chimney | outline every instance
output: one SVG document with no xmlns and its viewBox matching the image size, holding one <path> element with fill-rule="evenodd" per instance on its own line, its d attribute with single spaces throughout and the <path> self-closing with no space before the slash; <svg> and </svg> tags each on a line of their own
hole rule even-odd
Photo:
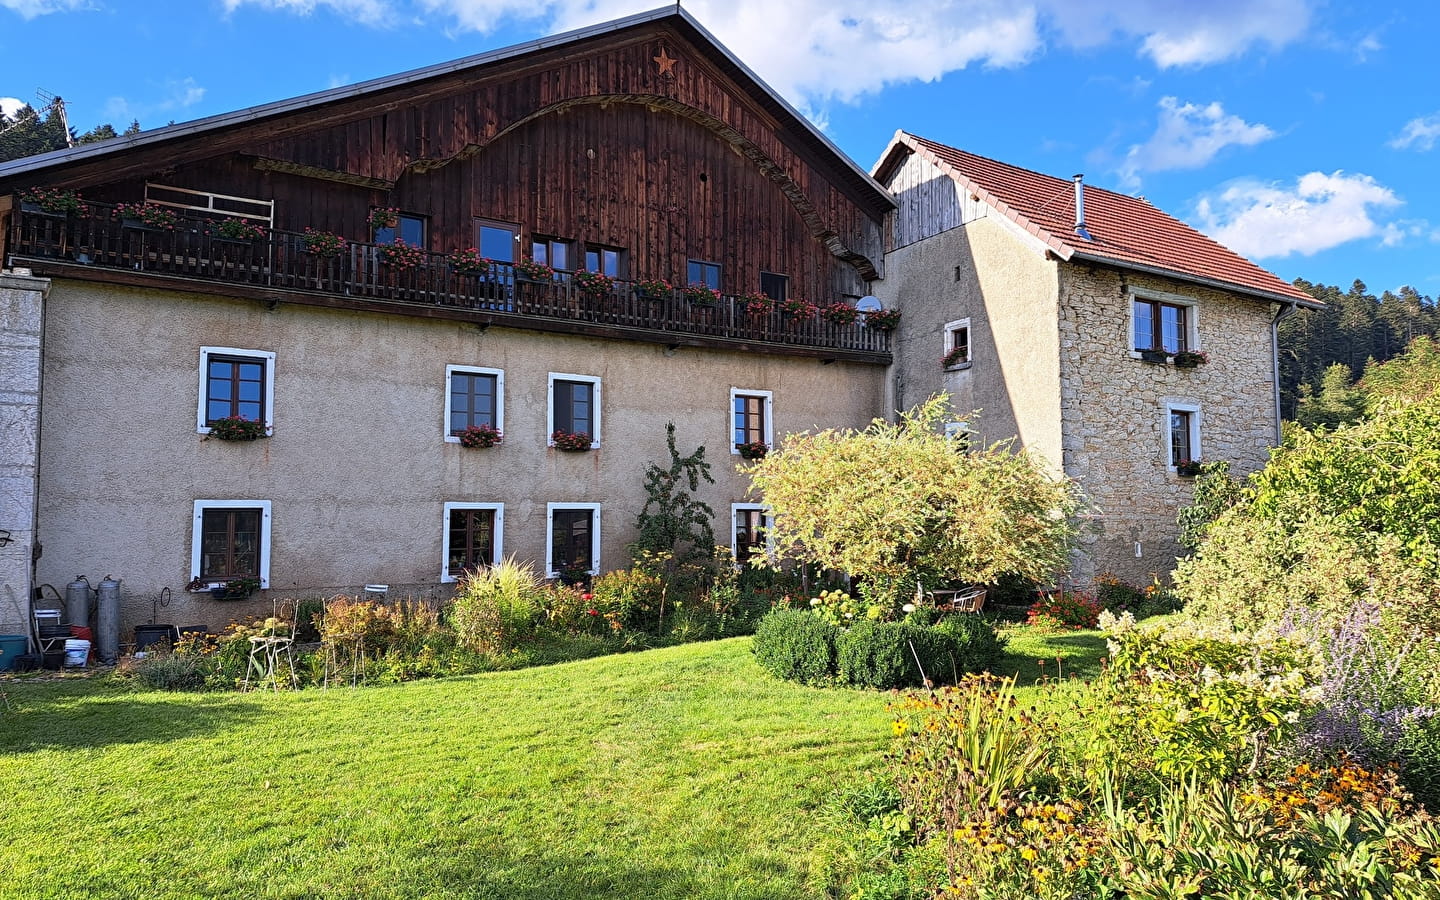
<svg viewBox="0 0 1440 900">
<path fill-rule="evenodd" d="M 1074 175 L 1075 219 L 1074 231 L 1077 236 L 1086 241 L 1094 241 L 1087 228 L 1084 211 L 1083 173 Z"/>
</svg>

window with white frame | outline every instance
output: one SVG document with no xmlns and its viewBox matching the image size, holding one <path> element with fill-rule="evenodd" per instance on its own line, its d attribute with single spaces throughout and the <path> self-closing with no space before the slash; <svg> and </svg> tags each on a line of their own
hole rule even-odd
<svg viewBox="0 0 1440 900">
<path fill-rule="evenodd" d="M 600 447 L 601 423 L 601 377 L 558 373 L 549 373 L 547 433 L 553 437 L 547 443 L 554 445 L 553 436 L 557 431 L 573 434 L 588 434 L 591 438 L 591 449 Z"/>
<path fill-rule="evenodd" d="M 458 442 L 460 433 L 473 426 L 489 425 L 503 432 L 503 402 L 504 372 L 499 369 L 452 365 L 447 365 L 446 373 L 445 441 Z"/>
<path fill-rule="evenodd" d="M 731 454 L 739 454 L 741 445 L 761 443 L 768 447 L 773 446 L 773 427 L 772 423 L 773 395 L 771 391 L 732 388 L 730 392 L 732 419 L 732 429 Z"/>
<path fill-rule="evenodd" d="M 208 585 L 219 585 L 238 578 L 257 578 L 262 588 L 269 588 L 271 521 L 271 501 L 251 500 L 195 500 L 193 511 L 191 570 L 192 579 Z"/>
<path fill-rule="evenodd" d="M 1193 298 L 1161 292 L 1131 292 L 1132 349 L 1136 352 L 1151 350 L 1164 351 L 1173 354 L 1188 350 L 1198 350 L 1197 306 Z"/>
<path fill-rule="evenodd" d="M 731 504 L 731 551 L 736 561 L 743 564 L 753 558 L 767 554 L 770 548 L 769 531 L 773 523 L 767 507 L 761 504 Z"/>
<path fill-rule="evenodd" d="M 967 366 L 971 363 L 971 330 L 969 317 L 947 323 L 944 327 L 943 360 L 945 368 L 959 368 Z"/>
<path fill-rule="evenodd" d="M 210 425 L 218 419 L 235 418 L 264 423 L 267 436 L 273 433 L 273 393 L 275 352 L 225 347 L 201 346 L 200 351 L 197 433 L 210 434 Z"/>
<path fill-rule="evenodd" d="M 599 573 L 600 557 L 600 503 L 547 503 L 547 537 L 546 572 L 551 577 L 559 577 L 568 574 L 586 573 L 592 575 Z"/>
<path fill-rule="evenodd" d="M 442 567 L 440 581 L 454 583 L 462 574 L 494 565 L 503 555 L 503 503 L 490 503 L 446 502 L 444 506 Z"/>
<path fill-rule="evenodd" d="M 1200 440 L 1201 426 L 1201 413 L 1199 405 L 1180 403 L 1167 403 L 1165 410 L 1165 427 L 1166 443 L 1165 454 L 1168 468 L 1174 470 L 1179 464 L 1200 461 L 1202 453 Z"/>
</svg>

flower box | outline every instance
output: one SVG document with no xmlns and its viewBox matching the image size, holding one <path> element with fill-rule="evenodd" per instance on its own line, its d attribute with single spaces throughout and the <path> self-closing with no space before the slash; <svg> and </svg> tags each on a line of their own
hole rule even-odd
<svg viewBox="0 0 1440 900">
<path fill-rule="evenodd" d="M 764 458 L 769 453 L 769 447 L 766 443 L 759 441 L 736 444 L 736 450 L 741 457 L 748 460 L 755 460 Z"/>
<path fill-rule="evenodd" d="M 685 299 L 695 306 L 712 307 L 720 301 L 720 292 L 702 283 L 691 283 L 682 288 L 681 292 Z"/>
<path fill-rule="evenodd" d="M 1201 472 L 1203 464 L 1202 460 L 1187 460 L 1180 460 L 1175 467 L 1176 474 L 1181 477 L 1192 478 L 1198 476 Z"/>
<path fill-rule="evenodd" d="M 947 370 L 967 366 L 969 362 L 968 355 L 968 347 L 963 346 L 959 347 L 955 347 L 942 357 L 941 362 L 942 368 Z"/>
<path fill-rule="evenodd" d="M 423 249 L 417 246 L 409 244 L 402 239 L 397 237 L 392 243 L 377 246 L 381 262 L 395 269 L 406 270 L 416 267 L 424 263 L 427 255 Z"/>
<path fill-rule="evenodd" d="M 490 267 L 490 260 L 481 256 L 476 248 L 453 250 L 447 257 L 447 262 L 454 273 L 458 275 L 469 276 L 477 276 L 487 274 Z"/>
<path fill-rule="evenodd" d="M 1208 355 L 1200 351 L 1187 351 L 1176 352 L 1173 359 L 1174 365 L 1178 368 L 1192 369 L 1204 364 L 1208 363 Z"/>
<path fill-rule="evenodd" d="M 614 280 L 606 274 L 581 269 L 572 276 L 573 283 L 580 292 L 586 296 L 593 298 L 603 298 L 612 295 L 614 290 Z"/>
<path fill-rule="evenodd" d="M 488 424 L 472 425 L 456 433 L 461 445 L 467 448 L 489 448 L 499 445 L 503 440 L 503 433 L 494 426 Z"/>
<path fill-rule="evenodd" d="M 543 283 L 553 281 L 554 277 L 554 269 L 549 265 L 530 259 L 514 262 L 513 267 L 516 277 L 522 281 L 534 283 Z"/>
<path fill-rule="evenodd" d="M 226 441 L 250 441 L 267 437 L 267 430 L 264 422 L 246 419 L 240 416 L 231 416 L 214 420 L 210 424 L 210 436 Z"/>
<path fill-rule="evenodd" d="M 72 215 L 86 213 L 86 208 L 79 194 L 73 191 L 57 188 L 31 188 L 18 194 L 22 212 L 56 218 L 66 218 Z"/>
<path fill-rule="evenodd" d="M 635 282 L 634 286 L 637 296 L 643 299 L 654 301 L 662 301 L 671 295 L 675 289 L 669 282 L 662 279 L 649 279 Z"/>
<path fill-rule="evenodd" d="M 855 307 L 843 302 L 835 302 L 824 307 L 821 311 L 822 316 L 828 321 L 836 325 L 845 326 L 853 324 L 858 318 L 860 313 Z"/>
<path fill-rule="evenodd" d="M 347 242 L 342 236 L 330 232 L 320 231 L 307 227 L 304 234 L 300 238 L 301 245 L 305 252 L 320 258 L 336 258 L 344 252 Z"/>
<path fill-rule="evenodd" d="M 209 234 L 215 239 L 237 243 L 251 243 L 264 239 L 267 234 L 265 227 L 259 223 L 255 223 L 243 218 L 229 218 L 210 221 L 206 226 Z"/>
<path fill-rule="evenodd" d="M 1139 351 L 1142 361 L 1154 364 L 1165 365 L 1172 355 L 1168 351 L 1152 349 L 1143 349 Z"/>
<path fill-rule="evenodd" d="M 866 327 L 885 332 L 894 331 L 897 327 L 901 315 L 900 310 L 888 309 L 864 312 L 864 323 Z"/>
<path fill-rule="evenodd" d="M 590 434 L 583 432 L 570 432 L 558 430 L 551 434 L 550 441 L 556 449 L 565 452 L 580 452 L 592 449 L 592 438 Z"/>
<path fill-rule="evenodd" d="M 121 221 L 123 227 L 135 230 L 152 231 L 174 230 L 179 220 L 177 215 L 170 209 L 153 203 L 121 203 L 113 209 L 113 216 Z"/>
<path fill-rule="evenodd" d="M 210 589 L 212 597 L 217 600 L 235 601 L 248 599 L 261 585 L 259 578 L 247 577 L 229 579 L 223 584 Z"/>
</svg>

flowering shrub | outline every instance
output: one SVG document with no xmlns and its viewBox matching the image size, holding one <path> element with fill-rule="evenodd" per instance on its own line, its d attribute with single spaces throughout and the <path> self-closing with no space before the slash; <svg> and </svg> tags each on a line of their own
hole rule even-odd
<svg viewBox="0 0 1440 900">
<path fill-rule="evenodd" d="M 859 312 L 855 307 L 843 302 L 836 302 L 825 306 L 821 311 L 824 318 L 834 324 L 844 326 L 853 324 L 859 316 Z"/>
<path fill-rule="evenodd" d="M 466 249 L 456 249 L 450 252 L 446 258 L 449 265 L 456 273 L 464 275 L 476 275 L 485 274 L 489 269 L 491 261 L 487 258 L 482 257 L 476 247 Z"/>
<path fill-rule="evenodd" d="M 397 227 L 399 223 L 399 208 L 381 208 L 377 207 L 371 209 L 367 219 L 368 224 L 372 231 Z"/>
<path fill-rule="evenodd" d="M 499 429 L 488 423 L 483 423 L 479 425 L 470 425 L 457 433 L 461 446 L 468 448 L 489 448 L 502 443 L 503 435 Z"/>
<path fill-rule="evenodd" d="M 806 320 L 814 317 L 818 311 L 816 306 L 807 300 L 796 297 L 791 297 L 778 304 L 783 313 L 795 319 Z"/>
<path fill-rule="evenodd" d="M 670 282 L 663 279 L 643 279 L 635 282 L 634 286 L 637 293 L 655 299 L 661 299 L 670 295 L 674 289 Z"/>
<path fill-rule="evenodd" d="M 1142 588 L 1129 584 L 1111 573 L 1099 573 L 1095 579 L 1095 595 L 1102 609 L 1116 615 L 1129 612 L 1137 621 L 1152 616 L 1178 611 L 1180 607 L 1178 599 L 1156 580 L 1146 587 Z"/>
<path fill-rule="evenodd" d="M 268 437 L 265 422 L 247 419 L 237 415 L 216 419 L 209 423 L 210 435 L 222 440 L 231 441 L 248 441 Z"/>
<path fill-rule="evenodd" d="M 87 209 L 78 193 L 67 189 L 35 187 L 20 192 L 19 199 L 24 203 L 34 203 L 44 212 L 86 215 Z"/>
<path fill-rule="evenodd" d="M 720 292 L 705 284 L 696 282 L 686 285 L 681 291 L 683 297 L 692 304 L 706 306 L 716 305 L 720 299 Z"/>
<path fill-rule="evenodd" d="M 173 230 L 179 222 L 178 216 L 169 208 L 151 203 L 122 203 L 115 206 L 113 214 L 116 219 L 137 221 L 146 227 L 168 230 Z"/>
<path fill-rule="evenodd" d="M 539 282 L 543 282 L 553 280 L 555 270 L 547 264 L 530 259 L 523 259 L 512 264 L 515 274 L 519 277 Z"/>
<path fill-rule="evenodd" d="M 740 456 L 745 459 L 760 459 L 766 456 L 769 450 L 769 445 L 762 441 L 754 441 L 735 445 Z"/>
<path fill-rule="evenodd" d="M 960 346 L 954 348 L 944 355 L 941 360 L 942 368 L 946 369 L 968 362 L 968 346 Z"/>
<path fill-rule="evenodd" d="M 253 241 L 264 239 L 267 233 L 265 227 L 258 223 L 254 223 L 244 218 L 227 218 L 210 221 L 207 225 L 207 230 L 212 235 L 232 240 Z"/>
<path fill-rule="evenodd" d="M 864 313 L 864 323 L 867 327 L 882 331 L 892 331 L 897 327 L 901 314 L 899 310 L 893 309 L 882 309 Z"/>
<path fill-rule="evenodd" d="M 1102 611 L 1099 602 L 1089 593 L 1061 590 L 1054 593 L 1047 593 L 1027 610 L 1027 625 L 1044 630 L 1078 630 L 1094 628 Z"/>
<path fill-rule="evenodd" d="M 573 452 L 589 450 L 593 442 L 592 436 L 585 432 L 570 432 L 562 430 L 555 430 L 550 437 L 550 441 L 555 448 L 562 451 Z"/>
<path fill-rule="evenodd" d="M 573 281 L 576 286 L 583 294 L 594 297 L 602 297 L 611 295 L 614 290 L 614 279 L 604 273 L 587 271 L 582 269 L 573 274 Z"/>
<path fill-rule="evenodd" d="M 319 231 L 307 226 L 304 233 L 300 239 L 304 251 L 322 258 L 334 258 L 340 256 L 345 250 L 347 243 L 345 238 L 337 234 L 326 231 Z"/>
<path fill-rule="evenodd" d="M 405 242 L 402 238 L 396 237 L 392 243 L 377 245 L 381 261 L 386 265 L 402 270 L 407 270 L 422 265 L 426 258 L 426 252 L 419 247 Z"/>
</svg>

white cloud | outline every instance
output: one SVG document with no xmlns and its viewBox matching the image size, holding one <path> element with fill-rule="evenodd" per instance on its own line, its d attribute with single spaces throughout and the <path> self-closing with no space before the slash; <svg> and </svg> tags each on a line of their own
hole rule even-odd
<svg viewBox="0 0 1440 900">
<path fill-rule="evenodd" d="M 161 99 L 145 102 L 133 102 L 124 97 L 117 96 L 107 99 L 104 108 L 104 117 L 118 128 L 132 120 L 149 120 L 179 112 L 198 103 L 203 99 L 206 89 L 198 84 L 192 76 L 181 79 L 167 81 L 157 86 L 162 94 Z M 163 123 L 146 121 L 146 127 L 157 127 Z"/>
<path fill-rule="evenodd" d="M 1388 146 L 1397 149 L 1415 149 L 1421 151 L 1430 151 L 1440 139 L 1440 111 L 1427 116 L 1418 117 L 1407 122 L 1399 135 L 1388 142 Z"/>
<path fill-rule="evenodd" d="M 10 97 L 0 97 L 0 113 L 8 117 L 14 116 L 18 111 L 26 105 L 26 101 Z"/>
<path fill-rule="evenodd" d="M 1216 196 L 1201 198 L 1196 207 L 1201 230 L 1236 251 L 1252 258 L 1283 257 L 1295 253 L 1307 256 L 1350 241 L 1379 235 L 1386 242 L 1403 238 L 1403 224 L 1390 229 L 1377 223 L 1371 214 L 1399 206 L 1403 202 L 1390 190 L 1364 174 L 1348 175 L 1339 171 L 1329 175 L 1317 171 L 1300 176 L 1293 188 L 1255 182 L 1236 182 Z"/>
<path fill-rule="evenodd" d="M 87 0 L 0 0 L 0 9 L 8 9 L 16 13 L 22 18 L 28 20 L 43 15 L 59 12 L 64 12 L 84 8 L 87 4 Z"/>
<path fill-rule="evenodd" d="M 1226 114 L 1221 104 L 1216 101 L 1202 107 L 1192 103 L 1181 104 L 1177 97 L 1167 96 L 1159 101 L 1160 114 L 1156 131 L 1145 143 L 1131 146 L 1120 168 L 1122 180 L 1133 187 L 1138 185 L 1139 173 L 1203 167 L 1225 148 L 1231 146 L 1252 146 L 1274 137 L 1276 133 L 1265 125 L 1248 123 L 1236 115 Z"/>
<path fill-rule="evenodd" d="M 1219 62 L 1259 46 L 1280 47 L 1297 39 L 1308 29 L 1310 0 L 1207 0 L 1203 3 L 1151 0 L 943 0 L 925 3 L 899 0 L 686 0 L 684 7 L 780 93 L 805 106 L 852 99 L 894 83 L 933 80 L 971 65 L 1019 66 L 1044 51 L 1049 44 L 1082 48 L 1126 40 L 1161 68 Z M 324 9 L 368 25 L 391 25 L 408 21 L 440 22 L 455 30 L 485 33 L 520 22 L 550 33 L 591 25 L 654 8 L 658 0 L 222 0 L 227 12 L 246 6 L 305 15 Z"/>
</svg>

